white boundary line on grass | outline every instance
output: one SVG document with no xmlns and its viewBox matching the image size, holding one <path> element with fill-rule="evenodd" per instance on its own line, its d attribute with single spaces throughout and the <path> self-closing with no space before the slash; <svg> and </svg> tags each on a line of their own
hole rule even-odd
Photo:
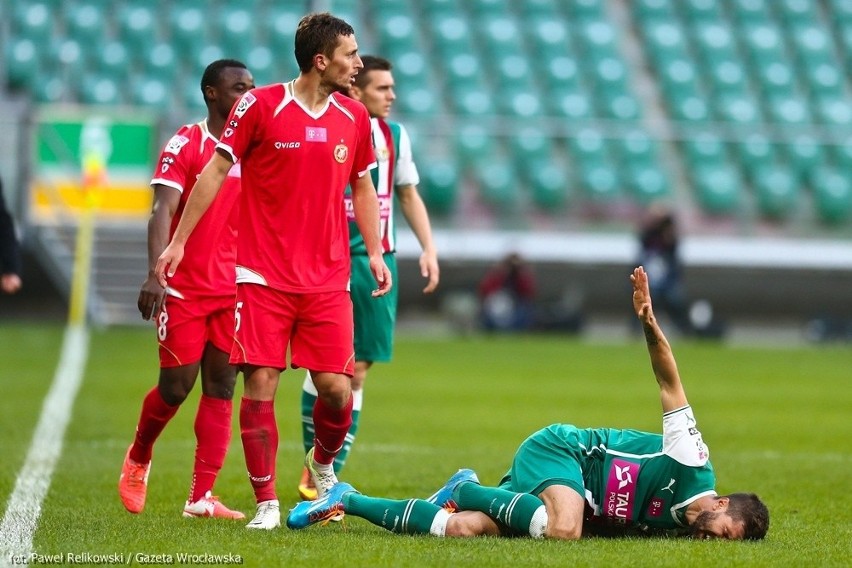
<svg viewBox="0 0 852 568">
<path fill-rule="evenodd" d="M 61 454 L 64 436 L 78 390 L 81 383 L 88 352 L 89 334 L 84 324 L 66 327 L 61 355 L 50 390 L 46 396 L 27 456 L 18 476 L 0 527 L 0 566 L 12 565 L 12 558 L 28 558 L 32 551 L 33 538 L 41 511 L 41 506 L 49 488 L 56 463 Z"/>
</svg>

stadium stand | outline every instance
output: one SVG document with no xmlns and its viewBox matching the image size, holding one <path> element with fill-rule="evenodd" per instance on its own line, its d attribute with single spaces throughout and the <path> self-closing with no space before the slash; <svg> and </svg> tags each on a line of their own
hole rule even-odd
<svg viewBox="0 0 852 568">
<path fill-rule="evenodd" d="M 467 191 L 498 224 L 528 211 L 572 218 L 589 203 L 614 217 L 660 199 L 678 199 L 707 219 L 746 214 L 781 228 L 797 220 L 828 230 L 848 229 L 852 213 L 848 173 L 852 160 L 852 107 L 848 77 L 852 71 L 852 3 L 845 0 L 481 0 L 329 0 L 323 4 L 355 25 L 362 52 L 378 52 L 394 60 L 399 98 L 395 114 L 409 126 L 423 172 L 424 195 L 441 223 L 464 223 Z M 159 111 L 166 127 L 195 118 L 202 110 L 196 78 L 208 61 L 225 55 L 246 60 L 260 84 L 293 76 L 297 70 L 291 54 L 294 28 L 305 10 L 296 2 L 218 0 L 2 1 L 4 86 L 39 103 L 78 103 L 101 106 L 135 105 Z M 627 53 L 631 37 L 639 52 Z"/>
</svg>

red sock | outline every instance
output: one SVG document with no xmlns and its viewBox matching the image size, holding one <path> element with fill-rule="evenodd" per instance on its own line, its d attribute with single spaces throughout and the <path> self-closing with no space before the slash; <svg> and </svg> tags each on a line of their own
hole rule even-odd
<svg viewBox="0 0 852 568">
<path fill-rule="evenodd" d="M 352 395 L 342 409 L 332 409 L 322 402 L 322 398 L 317 398 L 313 411 L 313 418 L 315 430 L 314 448 L 315 446 L 314 460 L 320 464 L 331 464 L 336 456 L 342 448 L 347 433 L 352 423 L 352 416 L 353 400 Z"/>
<path fill-rule="evenodd" d="M 275 470 L 278 445 L 278 431 L 274 413 L 274 401 L 262 401 L 250 400 L 242 397 L 240 408 L 240 424 L 246 464 L 250 481 L 254 489 L 257 502 L 276 499 L 275 486 Z"/>
<path fill-rule="evenodd" d="M 154 387 L 144 398 L 139 421 L 137 425 L 135 439 L 129 455 L 130 459 L 138 463 L 147 463 L 151 460 L 153 445 L 167 424 L 179 409 L 180 405 L 169 406 L 163 399 L 157 387 Z"/>
<path fill-rule="evenodd" d="M 231 436 L 232 401 L 210 397 L 202 394 L 195 421 L 195 432 L 197 440 L 192 484 L 190 492 L 190 502 L 194 502 L 203 497 L 207 491 L 212 491 L 215 480 L 224 462 Z"/>
</svg>

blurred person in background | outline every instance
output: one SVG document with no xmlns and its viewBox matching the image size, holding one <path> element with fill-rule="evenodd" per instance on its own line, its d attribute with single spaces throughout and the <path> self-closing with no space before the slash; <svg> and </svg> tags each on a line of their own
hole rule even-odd
<svg viewBox="0 0 852 568">
<path fill-rule="evenodd" d="M 661 204 L 653 204 L 648 210 L 638 232 L 639 252 L 636 264 L 644 266 L 649 278 L 652 294 L 658 307 L 667 315 L 680 333 L 691 336 L 693 329 L 689 315 L 689 308 L 684 285 L 684 268 L 679 253 L 679 233 L 674 214 L 670 208 Z M 634 330 L 639 331 L 634 317 L 631 321 Z"/>
<path fill-rule="evenodd" d="M 348 183 L 352 189 L 352 209 L 367 250 L 374 287 L 370 296 L 381 297 L 392 290 L 392 277 L 384 261 L 380 239 L 378 198 L 369 173 L 376 165 L 369 114 L 364 105 L 338 92 L 351 86 L 362 65 L 352 25 L 328 13 L 312 13 L 299 20 L 295 35 L 295 55 L 300 74 L 293 80 L 251 89 L 234 106 L 215 152 L 203 170 L 172 239 L 157 261 L 155 271 L 162 286 L 179 271 L 188 237 L 215 198 L 234 163 L 242 164 L 241 212 L 238 233 L 236 327 L 230 361 L 242 370 L 245 388 L 240 407 L 240 429 L 247 469 L 257 505 L 255 516 L 246 526 L 254 530 L 270 530 L 280 526 L 280 506 L 275 485 L 279 437 L 274 401 L 281 374 L 288 366 L 309 370 L 319 396 L 313 410 L 314 445 L 304 458 L 320 497 L 338 481 L 332 465 L 343 445 L 352 420 L 351 378 L 354 373 L 354 330 L 352 302 L 349 291 L 350 268 L 349 237 L 344 195 Z"/>
<path fill-rule="evenodd" d="M 633 310 L 641 324 L 662 407 L 662 434 L 629 429 L 603 428 L 579 428 L 570 424 L 553 424 L 530 435 L 519 447 L 506 474 L 497 487 L 483 486 L 471 469 L 460 469 L 446 484 L 428 499 L 383 499 L 360 494 L 349 483 L 337 483 L 323 500 L 299 502 L 288 515 L 287 524 L 290 529 L 302 529 L 343 513 L 363 518 L 378 526 L 401 534 L 429 534 L 440 537 L 513 536 L 574 540 L 586 535 L 611 536 L 690 536 L 696 539 L 763 540 L 769 528 L 769 510 L 755 493 L 716 494 L 716 475 L 692 408 L 687 399 L 672 350 L 654 314 L 647 275 L 640 265 L 631 273 Z"/>
<path fill-rule="evenodd" d="M 395 282 L 397 278 L 394 200 L 398 200 L 402 212 L 422 248 L 419 262 L 421 274 L 427 281 L 422 293 L 431 294 L 439 283 L 439 268 L 428 213 L 416 186 L 420 180 L 412 154 L 410 139 L 403 125 L 386 119 L 396 98 L 391 63 L 383 58 L 366 55 L 361 58 L 364 66 L 347 93 L 364 104 L 371 116 L 372 139 L 378 165 L 371 173 L 380 203 L 380 226 L 384 259 Z M 347 190 L 346 200 L 349 223 L 349 243 L 352 260 L 352 271 L 350 288 L 354 312 L 355 367 L 352 382 L 353 403 L 352 420 L 343 448 L 335 457 L 334 468 L 337 473 L 343 468 L 357 433 L 363 400 L 363 390 L 368 371 L 375 361 L 388 362 L 392 356 L 398 294 L 396 286 L 388 295 L 377 298 L 370 296 L 375 284 L 371 274 L 364 240 L 354 219 L 351 203 L 351 191 Z M 304 449 L 307 453 L 313 445 L 314 431 L 312 411 L 318 396 L 309 372 L 304 380 L 301 406 Z M 317 492 L 307 468 L 304 468 L 298 488 L 301 499 L 311 500 L 316 498 Z"/>
<path fill-rule="evenodd" d="M 521 331 L 529 329 L 534 325 L 534 303 L 536 292 L 535 278 L 528 264 L 518 253 L 512 252 L 486 272 L 478 286 L 478 294 L 480 302 L 480 317 L 482 325 L 487 331 Z"/>
<path fill-rule="evenodd" d="M 0 290 L 6 294 L 15 294 L 22 288 L 21 272 L 22 268 L 20 244 L 17 237 L 12 216 L 7 208 L 3 192 L 2 180 L 0 178 Z"/>
<path fill-rule="evenodd" d="M 161 286 L 155 274 L 156 261 L 169 242 L 199 175 L 211 156 L 225 127 L 229 112 L 238 98 L 254 87 L 253 77 L 244 64 L 236 60 L 222 59 L 208 65 L 201 79 L 201 90 L 208 112 L 206 120 L 181 127 L 165 146 L 159 158 L 151 184 L 154 190 L 152 213 L 148 223 L 148 274 L 139 293 L 137 305 L 144 320 L 154 320 L 159 344 L 160 371 L 158 383 L 144 398 L 134 440 L 126 454 L 119 483 L 119 493 L 126 510 L 140 514 L 145 504 L 154 443 L 192 390 L 200 370 L 202 392 L 195 420 L 196 450 L 190 493 L 183 512 L 183 516 L 245 519 L 245 514 L 230 509 L 212 495 L 213 485 L 225 459 L 232 431 L 232 401 L 236 379 L 236 368 L 228 363 L 234 333 L 236 292 L 235 275 L 240 185 L 240 163 L 231 167 L 225 182 L 226 191 L 221 192 L 187 243 L 187 259 L 181 272 L 170 279 L 167 287 Z"/>
</svg>

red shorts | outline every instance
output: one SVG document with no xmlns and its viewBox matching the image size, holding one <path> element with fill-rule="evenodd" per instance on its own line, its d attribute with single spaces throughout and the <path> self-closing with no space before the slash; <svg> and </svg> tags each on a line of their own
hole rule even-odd
<svg viewBox="0 0 852 568">
<path fill-rule="evenodd" d="M 205 346 L 209 342 L 218 349 L 227 353 L 231 351 L 234 338 L 234 296 L 214 297 L 190 300 L 167 295 L 155 321 L 159 346 L 160 368 L 175 367 L 195 363 L 201 360 Z"/>
<path fill-rule="evenodd" d="M 354 331 L 352 303 L 348 291 L 300 294 L 288 293 L 257 284 L 237 284 L 236 332 L 230 360 L 231 364 L 240 365 L 245 364 L 283 369 L 287 367 L 287 349 L 289 344 L 292 368 L 305 368 L 312 371 L 340 373 L 352 376 L 354 372 Z"/>
</svg>

